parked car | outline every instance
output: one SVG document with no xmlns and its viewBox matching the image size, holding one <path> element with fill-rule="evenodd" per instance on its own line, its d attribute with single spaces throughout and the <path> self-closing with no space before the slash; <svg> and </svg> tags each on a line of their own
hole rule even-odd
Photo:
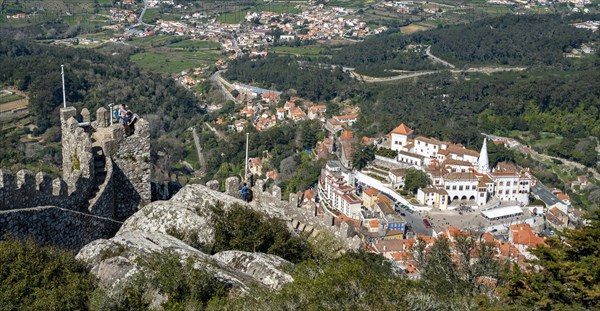
<svg viewBox="0 0 600 311">
<path fill-rule="evenodd" d="M 430 223 L 427 219 L 423 219 L 423 222 L 426 228 L 431 228 L 431 224 Z"/>
</svg>

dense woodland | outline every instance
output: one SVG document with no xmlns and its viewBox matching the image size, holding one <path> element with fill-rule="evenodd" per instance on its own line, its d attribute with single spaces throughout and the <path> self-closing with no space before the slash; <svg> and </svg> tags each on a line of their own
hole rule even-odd
<svg viewBox="0 0 600 311">
<path fill-rule="evenodd" d="M 65 78 L 67 102 L 78 109 L 87 108 L 93 113 L 101 106 L 106 107 L 112 103 L 125 103 L 136 113 L 150 121 L 152 138 L 155 142 L 162 137 L 165 144 L 175 144 L 174 138 L 200 118 L 202 113 L 197 100 L 191 92 L 179 86 L 170 78 L 156 74 L 142 71 L 128 62 L 127 57 L 131 51 L 124 48 L 115 52 L 116 56 L 109 56 L 90 49 L 77 49 L 51 46 L 3 39 L 0 43 L 0 85 L 13 86 L 28 93 L 30 100 L 29 111 L 36 128 L 34 134 L 46 133 L 45 138 L 49 141 L 60 141 L 59 110 L 62 105 L 62 95 L 60 65 L 65 64 Z M 60 165 L 59 146 L 55 146 L 51 149 L 44 149 L 35 154 L 28 153 L 18 142 L 23 132 L 13 130 L 2 134 L 8 138 L 0 141 L 0 165 L 4 167 L 44 159 Z M 171 163 L 167 163 L 162 169 L 167 169 L 184 155 L 177 154 Z"/>
<path fill-rule="evenodd" d="M 277 292 L 257 286 L 244 295 L 231 290 L 231 286 L 222 282 L 205 269 L 190 260 L 180 259 L 177 253 L 166 251 L 138 261 L 143 271 L 124 284 L 122 295 L 112 295 L 110 290 L 99 287 L 85 266 L 73 258 L 75 254 L 50 247 L 39 248 L 33 241 L 0 240 L 0 299 L 4 310 L 60 309 L 65 310 L 146 310 L 155 290 L 169 299 L 164 305 L 166 310 L 206 309 L 211 310 L 321 310 L 325 309 L 352 310 L 591 310 L 599 309 L 600 279 L 600 218 L 594 213 L 590 226 L 562 232 L 560 238 L 552 237 L 547 240 L 548 246 L 531 251 L 540 259 L 531 262 L 539 268 L 522 271 L 508 263 L 497 260 L 490 245 L 477 243 L 477 236 L 459 236 L 454 243 L 459 251 L 455 254 L 450 251 L 450 241 L 440 238 L 429 251 L 423 252 L 424 242 L 415 243 L 417 264 L 421 272 L 421 280 L 412 280 L 405 277 L 403 272 L 382 257 L 361 252 L 325 257 L 321 251 L 314 252 L 305 237 L 291 238 L 285 227 L 242 207 L 238 207 L 221 215 L 223 225 L 217 231 L 218 250 L 259 248 L 278 253 L 296 262 L 295 266 L 289 268 L 294 280 Z M 473 263 L 468 259 L 476 255 L 481 259 Z"/>
<path fill-rule="evenodd" d="M 356 67 L 359 72 L 369 75 L 382 75 L 385 69 L 417 70 L 435 68 L 425 57 L 416 55 L 407 47 L 411 45 L 432 45 L 431 53 L 459 67 L 468 67 L 504 65 L 515 66 L 553 66 L 557 68 L 568 67 L 573 65 L 563 57 L 563 53 L 568 52 L 584 43 L 598 40 L 599 35 L 588 30 L 574 28 L 571 24 L 578 21 L 598 19 L 594 16 L 562 16 L 550 15 L 529 15 L 523 16 L 509 15 L 472 22 L 467 24 L 442 27 L 431 31 L 419 32 L 405 36 L 392 32 L 379 36 L 370 37 L 363 42 L 343 49 L 338 53 L 333 54 L 332 63 L 350 67 Z"/>
</svg>

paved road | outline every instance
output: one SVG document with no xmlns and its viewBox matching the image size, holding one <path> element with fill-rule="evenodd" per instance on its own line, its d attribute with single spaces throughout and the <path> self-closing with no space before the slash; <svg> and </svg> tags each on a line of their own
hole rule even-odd
<svg viewBox="0 0 600 311">
<path fill-rule="evenodd" d="M 234 101 L 236 104 L 237 102 L 236 98 L 231 95 L 231 93 L 227 90 L 223 84 L 221 74 L 225 70 L 220 70 L 218 71 L 217 71 L 212 75 L 210 79 L 212 84 L 217 86 L 218 89 L 225 99 Z"/>
<path fill-rule="evenodd" d="M 554 205 L 555 204 L 561 202 L 554 194 L 540 182 L 538 181 L 535 186 L 531 187 L 531 192 L 538 197 L 548 206 Z"/>
<path fill-rule="evenodd" d="M 217 137 L 226 141 L 229 141 L 228 137 L 223 133 L 220 131 L 219 131 L 213 127 L 207 122 L 205 122 L 205 124 Z"/>
<path fill-rule="evenodd" d="M 192 127 L 192 132 L 195 145 L 197 152 L 200 169 L 199 167 L 199 175 L 204 176 L 206 172 L 206 162 L 203 154 L 202 151 L 199 138 L 197 134 L 196 129 L 195 127 Z"/>
<path fill-rule="evenodd" d="M 417 212 L 413 212 L 403 208 L 401 212 L 405 214 L 404 218 L 408 226 L 410 226 L 411 230 L 418 235 L 422 235 L 431 236 L 432 234 L 432 228 L 426 228 L 423 222 L 424 217 Z"/>
<path fill-rule="evenodd" d="M 407 79 L 434 74 L 444 71 L 445 70 L 436 70 L 434 71 L 426 71 L 412 72 L 412 73 L 395 76 L 387 77 L 373 77 L 359 74 L 355 72 L 351 72 L 352 76 L 361 81 L 368 83 L 373 83 L 386 82 Z M 523 71 L 527 69 L 526 67 L 480 67 L 478 68 L 472 68 L 461 70 L 458 69 L 446 70 L 452 73 L 484 73 L 488 74 L 500 72 L 515 71 Z"/>
<path fill-rule="evenodd" d="M 484 135 L 488 137 L 488 139 L 494 140 L 495 139 L 503 139 L 508 141 L 508 148 L 516 150 L 526 155 L 529 155 L 536 160 L 541 161 L 548 160 L 546 161 L 558 160 L 562 162 L 562 164 L 571 168 L 585 169 L 586 170 L 593 175 L 595 179 L 600 179 L 600 174 L 595 169 L 591 168 L 579 163 L 566 159 L 545 154 L 539 153 L 533 149 L 526 146 L 514 139 L 500 136 L 489 135 L 482 133 Z"/>
<path fill-rule="evenodd" d="M 147 2 L 148 1 L 144 0 L 144 6 L 140 15 L 138 19 L 138 22 L 139 24 L 148 26 L 150 25 L 143 22 L 143 17 L 145 14 L 147 7 Z"/>
</svg>

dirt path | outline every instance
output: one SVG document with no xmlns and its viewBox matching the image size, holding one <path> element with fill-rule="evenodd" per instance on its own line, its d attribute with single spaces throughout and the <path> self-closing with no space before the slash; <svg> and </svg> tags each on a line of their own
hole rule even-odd
<svg viewBox="0 0 600 311">
<path fill-rule="evenodd" d="M 456 68 L 455 66 L 448 62 L 432 54 L 431 55 L 430 49 L 431 51 L 431 46 L 428 46 L 425 51 L 427 56 L 431 58 L 434 62 L 440 63 L 447 67 L 454 68 L 452 69 Z"/>
</svg>

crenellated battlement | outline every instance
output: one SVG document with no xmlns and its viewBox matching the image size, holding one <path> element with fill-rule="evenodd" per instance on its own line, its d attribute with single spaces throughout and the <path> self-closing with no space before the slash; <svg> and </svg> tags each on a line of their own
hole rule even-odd
<svg viewBox="0 0 600 311">
<path fill-rule="evenodd" d="M 288 225 L 291 229 L 303 232 L 314 238 L 324 231 L 334 235 L 348 247 L 352 249 L 358 249 L 360 245 L 360 239 L 351 233 L 350 226 L 345 222 L 337 220 L 335 216 L 328 213 L 321 215 L 315 210 L 308 210 L 297 207 L 296 195 L 290 195 L 289 201 L 283 201 L 281 195 L 281 188 L 275 185 L 268 188 L 264 187 L 264 181 L 258 180 L 252 188 L 254 197 L 252 202 L 248 206 L 252 208 L 263 212 L 268 215 L 286 221 Z M 228 177 L 225 182 L 225 194 L 239 199 L 241 196 L 240 186 L 241 186 L 240 180 L 236 177 Z M 218 191 L 219 185 L 218 181 L 210 181 L 205 185 L 210 189 Z"/>
<path fill-rule="evenodd" d="M 30 170 L 19 170 L 16 174 L 4 169 L 0 169 L 0 210 L 6 210 L 18 208 L 25 208 L 46 205 L 51 205 L 68 207 L 72 207 L 71 202 L 75 201 L 75 196 L 69 197 L 67 194 L 67 187 L 65 182 L 59 178 L 52 179 L 51 176 L 43 172 L 39 172 L 34 175 Z"/>
<path fill-rule="evenodd" d="M 126 137 L 123 126 L 119 124 L 111 124 L 111 114 L 104 106 L 96 110 L 96 120 L 92 120 L 92 113 L 85 107 L 78 114 L 74 106 L 60 109 L 62 153 L 62 178 L 53 178 L 42 172 L 35 174 L 27 169 L 15 173 L 0 168 L 0 210 L 22 209 L 45 205 L 49 205 L 116 219 L 124 219 L 135 212 L 138 208 L 150 202 L 150 131 L 148 122 L 142 119 L 137 122 L 135 134 Z"/>
</svg>

